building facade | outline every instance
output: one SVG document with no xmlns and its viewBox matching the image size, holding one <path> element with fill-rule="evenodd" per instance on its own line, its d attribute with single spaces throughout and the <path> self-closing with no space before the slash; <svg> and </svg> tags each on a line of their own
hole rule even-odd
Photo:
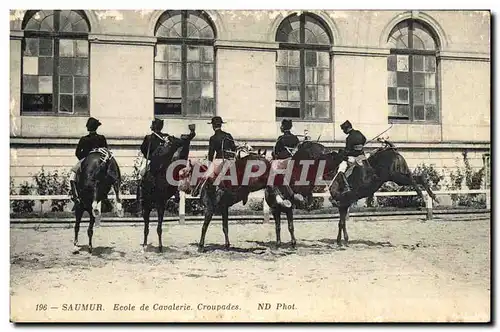
<svg viewBox="0 0 500 332">
<path fill-rule="evenodd" d="M 348 119 L 369 139 L 386 130 L 390 138 L 400 149 L 412 168 L 422 163 L 433 164 L 438 168 L 452 168 L 465 149 L 473 168 L 483 167 L 483 157 L 490 149 L 490 13 L 486 11 L 254 11 L 104 10 L 50 10 L 34 11 L 12 10 L 10 14 L 10 112 L 11 176 L 18 182 L 27 180 L 43 166 L 47 170 L 69 170 L 77 161 L 74 151 L 79 138 L 86 134 L 85 123 L 89 116 L 97 117 L 103 124 L 98 131 L 105 135 L 124 173 L 130 173 L 142 142 L 154 117 L 165 118 L 165 132 L 177 135 L 188 131 L 188 124 L 196 123 L 197 135 L 192 144 L 191 157 L 205 157 L 212 130 L 208 122 L 213 115 L 220 115 L 227 122 L 224 127 L 236 140 L 249 143 L 255 147 L 271 149 L 278 135 L 281 118 L 292 118 L 295 133 L 301 134 L 307 129 L 311 137 L 333 147 L 343 147 L 346 138 L 338 125 Z"/>
</svg>

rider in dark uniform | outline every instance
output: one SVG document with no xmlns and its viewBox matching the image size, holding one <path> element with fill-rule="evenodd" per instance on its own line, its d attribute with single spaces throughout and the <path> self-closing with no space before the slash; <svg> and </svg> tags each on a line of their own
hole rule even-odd
<svg viewBox="0 0 500 332">
<path fill-rule="evenodd" d="M 105 136 L 96 133 L 97 129 L 101 125 L 100 121 L 92 117 L 90 117 L 87 122 L 86 126 L 89 134 L 80 138 L 79 142 L 75 151 L 76 156 L 79 160 L 77 164 L 71 169 L 70 178 L 71 193 L 72 199 L 75 203 L 78 203 L 78 198 L 76 186 L 76 174 L 79 170 L 83 159 L 87 157 L 91 151 L 97 148 L 108 148 L 107 142 Z"/>
<path fill-rule="evenodd" d="M 350 187 L 347 181 L 345 174 L 348 168 L 354 165 L 353 158 L 359 156 L 363 154 L 363 148 L 366 142 L 365 136 L 358 130 L 353 129 L 352 124 L 347 120 L 340 126 L 344 133 L 348 135 L 346 139 L 345 155 L 345 159 L 339 166 L 338 171 L 341 175 L 344 181 L 345 187 L 344 193 L 350 191 Z M 347 161 L 351 161 L 348 164 Z"/>
<path fill-rule="evenodd" d="M 236 145 L 233 138 L 231 134 L 226 132 L 221 129 L 223 123 L 225 123 L 220 116 L 214 116 L 208 124 L 212 124 L 213 129 L 215 133 L 211 136 L 209 142 L 208 159 L 211 163 L 214 158 L 217 159 L 234 159 L 236 150 Z"/>
<path fill-rule="evenodd" d="M 284 135 L 279 136 L 275 144 L 272 155 L 274 159 L 286 159 L 292 157 L 292 151 L 297 147 L 300 142 L 297 136 L 291 133 L 292 125 L 292 120 L 287 119 L 283 119 L 280 128 L 283 134 Z M 277 203 L 282 205 L 286 207 L 291 207 L 291 202 L 287 199 L 283 199 L 279 191 L 275 191 Z M 285 187 L 288 192 L 288 196 L 293 197 L 299 201 L 303 201 L 302 195 L 298 194 L 294 194 L 290 186 L 286 185 Z"/>
</svg>

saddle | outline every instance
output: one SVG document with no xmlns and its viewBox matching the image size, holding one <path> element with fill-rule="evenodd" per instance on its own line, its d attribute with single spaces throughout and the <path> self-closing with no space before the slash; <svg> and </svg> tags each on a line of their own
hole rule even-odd
<svg viewBox="0 0 500 332">
<path fill-rule="evenodd" d="M 90 153 L 100 153 L 101 156 L 100 159 L 103 163 L 106 163 L 114 157 L 110 150 L 109 150 L 106 148 L 105 148 L 99 147 L 101 148 L 96 148 L 90 151 Z"/>
</svg>

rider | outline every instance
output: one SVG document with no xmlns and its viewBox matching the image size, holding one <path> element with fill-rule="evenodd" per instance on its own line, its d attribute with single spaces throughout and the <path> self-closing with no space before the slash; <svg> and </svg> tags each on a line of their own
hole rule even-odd
<svg viewBox="0 0 500 332">
<path fill-rule="evenodd" d="M 339 166 L 338 169 L 338 173 L 340 173 L 345 185 L 344 192 L 348 192 L 351 190 L 346 177 L 345 173 L 347 173 L 348 168 L 350 169 L 354 164 L 354 158 L 363 154 L 363 148 L 366 142 L 366 138 L 359 130 L 355 130 L 349 120 L 348 120 L 343 123 L 340 126 L 343 132 L 348 135 L 346 139 L 345 158 Z"/>
<path fill-rule="evenodd" d="M 75 166 L 71 170 L 70 174 L 70 178 L 71 194 L 73 202 L 78 203 L 78 198 L 76 186 L 76 174 L 79 170 L 82 162 L 84 158 L 88 156 L 91 151 L 97 148 L 107 148 L 107 142 L 105 136 L 97 134 L 97 128 L 101 125 L 100 121 L 92 117 L 90 117 L 87 122 L 86 125 L 89 134 L 80 138 L 79 142 L 75 151 L 75 155 L 79 160 Z"/>
<path fill-rule="evenodd" d="M 292 120 L 287 119 L 283 119 L 281 124 L 280 129 L 283 135 L 279 136 L 275 144 L 272 155 L 273 159 L 286 159 L 292 157 L 292 151 L 299 145 L 299 140 L 297 136 L 291 133 L 292 125 Z M 279 193 L 276 197 L 277 203 L 284 206 L 289 207 L 291 206 L 291 202 L 287 199 L 283 199 Z M 290 195 L 299 200 L 302 201 L 303 199 L 302 195 L 298 194 L 294 194 L 289 185 L 286 186 L 290 194 Z"/>
<path fill-rule="evenodd" d="M 225 123 L 220 116 L 214 116 L 208 124 L 212 124 L 212 127 L 214 131 L 214 135 L 211 136 L 209 142 L 208 159 L 211 163 L 214 159 L 231 159 L 235 157 L 236 149 L 236 145 L 233 138 L 231 134 L 226 132 L 222 130 L 222 124 Z"/>
</svg>

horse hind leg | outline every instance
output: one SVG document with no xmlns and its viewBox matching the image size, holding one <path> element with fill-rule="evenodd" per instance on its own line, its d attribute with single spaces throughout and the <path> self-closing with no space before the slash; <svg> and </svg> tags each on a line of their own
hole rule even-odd
<svg viewBox="0 0 500 332">
<path fill-rule="evenodd" d="M 83 208 L 78 204 L 75 207 L 75 216 L 76 220 L 74 228 L 74 243 L 75 249 L 78 245 L 78 235 L 79 233 L 81 220 L 84 212 Z"/>
<path fill-rule="evenodd" d="M 101 226 L 100 225 L 101 219 L 101 208 L 102 202 L 100 201 L 93 201 L 92 204 L 92 215 L 95 219 L 96 224 L 94 225 L 97 227 Z"/>
<path fill-rule="evenodd" d="M 342 245 L 342 234 L 343 232 L 345 243 L 345 245 L 348 246 L 348 236 L 346 228 L 346 220 L 348 216 L 348 206 L 342 206 L 340 207 L 339 208 L 339 220 L 338 227 L 337 244 L 340 248 Z"/>
<path fill-rule="evenodd" d="M 144 249 L 147 245 L 147 240 L 149 233 L 149 228 L 150 218 L 151 208 L 149 204 L 144 204 L 143 206 L 143 210 L 144 228 L 144 232 L 143 247 Z"/>
<path fill-rule="evenodd" d="M 157 232 L 159 244 L 159 248 L 158 249 L 160 253 L 163 251 L 162 236 L 162 225 L 164 217 L 165 205 L 165 203 L 161 203 L 163 204 L 158 204 L 157 207 L 158 217 Z"/>
<path fill-rule="evenodd" d="M 275 223 L 276 241 L 276 247 L 279 248 L 281 244 L 281 212 L 279 207 L 275 207 L 272 212 L 274 219 Z"/>
<path fill-rule="evenodd" d="M 222 216 L 222 223 L 223 231 L 225 238 L 225 243 L 224 247 L 225 249 L 229 249 L 230 247 L 230 242 L 228 232 L 228 222 L 229 216 L 228 207 L 226 206 L 222 206 L 221 212 Z"/>
<path fill-rule="evenodd" d="M 93 245 L 92 246 L 93 230 L 94 224 L 96 220 L 96 218 L 92 215 L 90 215 L 90 219 L 88 228 L 87 232 L 89 241 L 88 247 L 89 253 L 92 253 Z"/>
<path fill-rule="evenodd" d="M 427 182 L 422 175 L 417 175 L 419 176 L 412 176 L 412 180 L 414 181 L 416 187 L 417 183 L 418 184 L 422 185 L 430 197 L 437 203 L 439 202 L 436 196 L 432 191 Z"/>
<path fill-rule="evenodd" d="M 113 185 L 113 189 L 115 194 L 115 209 L 118 216 L 118 217 L 122 218 L 124 215 L 123 207 L 122 202 L 120 196 L 120 184 L 119 182 L 115 182 Z"/>
</svg>

